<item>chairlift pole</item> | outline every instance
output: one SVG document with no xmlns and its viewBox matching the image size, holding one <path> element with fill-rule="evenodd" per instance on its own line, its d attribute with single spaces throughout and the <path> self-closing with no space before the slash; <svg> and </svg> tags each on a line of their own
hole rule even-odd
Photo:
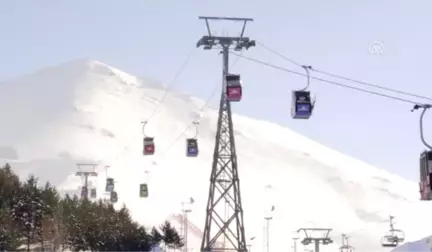
<svg viewBox="0 0 432 252">
<path fill-rule="evenodd" d="M 188 203 L 183 201 L 181 202 L 183 215 L 182 216 L 182 228 L 184 243 L 183 251 L 186 252 L 188 252 L 188 215 L 192 210 L 184 205 L 192 205 L 194 202 L 191 197 Z"/>
<path fill-rule="evenodd" d="M 293 237 L 292 240 L 293 240 L 293 244 L 292 249 L 293 247 L 293 252 L 297 252 L 297 240 L 300 238 L 298 237 Z"/>
<path fill-rule="evenodd" d="M 83 188 L 85 188 L 86 192 L 86 194 L 85 195 L 81 195 L 82 198 L 87 199 L 88 199 L 88 193 L 89 195 L 88 186 L 89 186 L 88 179 L 89 175 L 91 177 L 96 177 L 97 175 L 97 173 L 95 171 L 97 164 L 87 163 L 78 163 L 77 166 L 79 171 L 74 174 L 77 176 L 84 177 L 84 183 Z M 92 171 L 81 171 L 81 167 L 83 167 L 84 166 L 88 166 L 92 167 Z"/>
</svg>

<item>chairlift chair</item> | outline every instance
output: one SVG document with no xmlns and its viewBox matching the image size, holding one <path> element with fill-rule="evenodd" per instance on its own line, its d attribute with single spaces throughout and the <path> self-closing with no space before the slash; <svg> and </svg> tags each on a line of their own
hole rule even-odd
<svg viewBox="0 0 432 252">
<path fill-rule="evenodd" d="M 393 229 L 392 232 L 393 236 L 397 239 L 399 243 L 403 243 L 405 240 L 405 232 L 399 229 Z"/>
<path fill-rule="evenodd" d="M 386 235 L 381 238 L 381 243 L 382 247 L 397 247 L 399 243 L 398 238 L 392 235 Z"/>
<path fill-rule="evenodd" d="M 226 99 L 231 102 L 237 102 L 241 100 L 242 98 L 242 87 L 240 77 L 240 75 L 228 74 L 225 76 L 226 84 Z"/>
</svg>

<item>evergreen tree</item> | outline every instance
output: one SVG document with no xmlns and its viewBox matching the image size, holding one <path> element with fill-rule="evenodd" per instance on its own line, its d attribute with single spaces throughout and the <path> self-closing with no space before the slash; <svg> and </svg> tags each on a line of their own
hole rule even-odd
<svg viewBox="0 0 432 252">
<path fill-rule="evenodd" d="M 167 247 L 176 249 L 179 248 L 183 247 L 183 243 L 182 239 L 176 230 L 175 227 L 172 226 L 170 222 L 166 221 L 162 224 L 160 229 L 162 230 L 162 238 L 164 242 Z"/>
<path fill-rule="evenodd" d="M 164 241 L 170 248 L 178 248 L 183 245 L 179 235 L 169 222 L 165 222 L 162 226 L 163 235 L 154 227 L 149 235 L 144 228 L 132 220 L 130 213 L 125 204 L 119 211 L 115 210 L 111 202 L 104 200 L 92 201 L 79 199 L 75 194 L 72 198 L 69 194 L 61 199 L 56 189 L 48 183 L 42 188 L 38 187 L 36 177 L 30 176 L 27 181 L 21 183 L 8 164 L 0 170 L 0 251 L 11 251 L 20 249 L 24 245 L 28 251 L 33 245 L 40 244 L 42 251 L 45 243 L 53 246 L 45 249 L 51 250 L 92 251 L 149 251 L 154 246 Z"/>
</svg>

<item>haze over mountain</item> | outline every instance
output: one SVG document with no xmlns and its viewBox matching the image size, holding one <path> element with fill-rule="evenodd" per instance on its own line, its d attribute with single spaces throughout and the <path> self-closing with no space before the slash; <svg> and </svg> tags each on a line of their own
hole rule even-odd
<svg viewBox="0 0 432 252">
<path fill-rule="evenodd" d="M 99 62 L 91 60 L 77 60 L 44 70 L 0 85 L 3 96 L 0 107 L 3 123 L 0 135 L 0 156 L 11 164 L 18 174 L 25 177 L 32 172 L 44 181 L 49 180 L 64 190 L 75 191 L 82 181 L 73 175 L 77 168 L 76 163 L 91 162 L 98 163 L 99 178 L 94 181 L 102 197 L 105 180 L 105 165 L 110 165 L 109 174 L 116 179 L 120 206 L 123 202 L 130 208 L 134 218 L 148 225 L 154 225 L 167 218 L 178 219 L 181 203 L 192 196 L 195 200 L 189 220 L 197 227 L 191 229 L 189 247 L 198 249 L 201 240 L 199 230 L 203 228 L 217 117 L 217 109 L 209 108 L 202 109 L 205 101 L 171 91 L 148 123 L 147 134 L 155 137 L 156 156 L 142 156 L 142 136 L 141 121 L 148 119 L 164 94 L 166 89 L 156 82 L 133 76 Z M 390 251 L 380 247 L 380 238 L 388 228 L 388 214 L 396 216 L 396 227 L 406 231 L 407 242 L 429 235 L 428 227 L 424 227 L 424 216 L 428 216 L 432 209 L 428 202 L 419 202 L 418 187 L 415 182 L 409 181 L 339 153 L 279 125 L 238 115 L 233 115 L 246 231 L 247 237 L 257 236 L 252 245 L 261 249 L 264 213 L 271 205 L 275 206 L 271 228 L 271 250 L 285 250 L 292 231 L 302 227 L 316 227 L 333 228 L 334 243 L 321 251 L 337 250 L 341 231 L 350 235 L 352 244 L 359 251 Z M 200 118 L 199 136 L 200 155 L 196 158 L 186 158 L 185 138 L 194 134 L 193 128 L 184 136 L 180 136 L 192 122 Z M 140 200 L 138 184 L 147 180 L 149 184 L 149 198 Z M 150 171 L 149 176 L 145 177 L 145 171 Z"/>
</svg>

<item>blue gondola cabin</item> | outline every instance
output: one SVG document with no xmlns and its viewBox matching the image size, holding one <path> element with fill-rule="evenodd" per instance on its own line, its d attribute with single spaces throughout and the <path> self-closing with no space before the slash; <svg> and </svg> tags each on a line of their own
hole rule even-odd
<svg viewBox="0 0 432 252">
<path fill-rule="evenodd" d="M 310 91 L 293 91 L 292 94 L 292 117 L 295 119 L 307 119 L 311 116 L 313 109 L 313 105 L 311 101 Z"/>
<path fill-rule="evenodd" d="M 234 75 L 228 74 L 230 75 L 226 75 L 226 99 L 231 102 L 237 102 L 241 100 L 242 96 L 242 88 L 241 84 L 240 75 Z"/>
<path fill-rule="evenodd" d="M 190 157 L 197 157 L 198 155 L 198 144 L 197 139 L 187 139 L 187 156 Z"/>
<path fill-rule="evenodd" d="M 117 203 L 118 200 L 118 196 L 117 192 L 113 191 L 110 193 L 110 201 L 113 203 Z"/>
<path fill-rule="evenodd" d="M 114 191 L 114 179 L 112 178 L 107 178 L 106 181 L 106 185 L 105 190 L 106 192 L 110 192 Z"/>
<path fill-rule="evenodd" d="M 153 155 L 155 151 L 155 147 L 154 140 L 152 137 L 145 137 L 143 141 L 143 154 L 146 155 Z"/>
<path fill-rule="evenodd" d="M 148 196 L 148 185 L 146 184 L 140 184 L 140 197 L 143 198 L 147 198 Z"/>
</svg>

